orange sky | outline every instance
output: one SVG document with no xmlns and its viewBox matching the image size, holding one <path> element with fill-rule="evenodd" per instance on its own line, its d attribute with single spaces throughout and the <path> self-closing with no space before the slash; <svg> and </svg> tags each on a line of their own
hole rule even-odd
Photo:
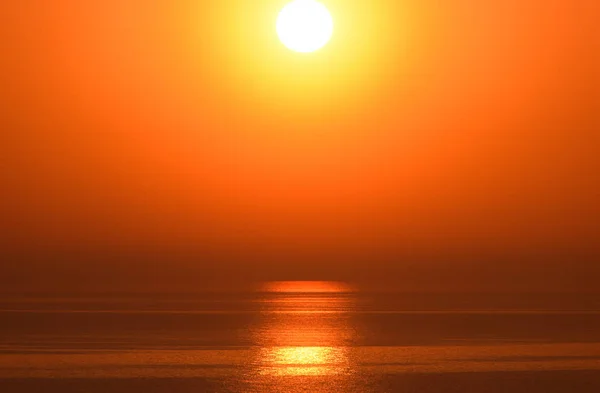
<svg viewBox="0 0 600 393">
<path fill-rule="evenodd" d="M 596 271 L 600 254 L 600 52 L 599 7 L 594 0 L 417 1 L 374 0 L 369 2 L 325 1 L 337 21 L 333 41 L 320 52 L 306 56 L 289 52 L 276 39 L 273 19 L 285 1 L 205 1 L 29 0 L 2 3 L 0 83 L 3 198 L 1 202 L 5 278 L 17 288 L 72 285 L 77 278 L 101 273 L 126 287 L 131 277 L 146 277 L 140 272 L 170 272 L 174 277 L 163 286 L 172 289 L 190 272 L 199 276 L 228 265 L 253 278 L 357 279 L 366 273 L 404 272 L 411 288 L 470 287 L 469 279 L 456 279 L 473 272 L 473 281 L 495 269 L 503 270 L 506 283 L 523 268 L 529 272 L 521 287 L 545 287 L 544 271 L 549 272 L 548 287 L 579 287 L 578 279 Z"/>
</svg>

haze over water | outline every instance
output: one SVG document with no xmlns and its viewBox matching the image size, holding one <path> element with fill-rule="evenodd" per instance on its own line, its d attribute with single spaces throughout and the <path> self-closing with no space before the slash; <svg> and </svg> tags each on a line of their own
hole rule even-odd
<svg viewBox="0 0 600 393">
<path fill-rule="evenodd" d="M 208 293 L 181 295 L 110 295 L 91 297 L 58 297 L 4 296 L 0 305 L 0 392 L 56 391 L 191 392 L 446 392 L 450 391 L 471 392 L 593 392 L 600 387 L 600 295 L 530 294 L 426 294 L 361 292 L 343 283 L 323 282 L 274 282 L 265 284 L 255 291 Z"/>
</svg>

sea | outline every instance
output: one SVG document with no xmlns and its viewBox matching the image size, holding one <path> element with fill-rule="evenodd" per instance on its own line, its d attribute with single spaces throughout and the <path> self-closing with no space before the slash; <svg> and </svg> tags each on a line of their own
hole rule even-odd
<svg viewBox="0 0 600 393">
<path fill-rule="evenodd" d="M 269 282 L 244 291 L 204 291 L 182 294 L 115 293 L 105 294 L 7 294 L 0 296 L 0 393 L 42 392 L 191 393 L 213 392 L 282 393 L 363 393 L 398 392 L 438 393 L 469 392 L 477 393 L 600 392 L 600 294 L 543 293 L 421 293 L 361 290 L 340 282 Z"/>
</svg>

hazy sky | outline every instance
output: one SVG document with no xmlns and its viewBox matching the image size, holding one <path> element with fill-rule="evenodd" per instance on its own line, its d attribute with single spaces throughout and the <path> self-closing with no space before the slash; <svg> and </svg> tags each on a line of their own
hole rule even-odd
<svg viewBox="0 0 600 393">
<path fill-rule="evenodd" d="M 276 40 L 274 20 L 285 0 L 250 1 L 28 0 L 2 3 L 0 80 L 2 177 L 0 286 L 8 290 L 84 289 L 183 290 L 197 289 L 213 279 L 344 279 L 375 282 L 382 277 L 405 289 L 593 289 L 600 275 L 600 8 L 595 0 L 416 1 L 374 0 L 368 2 L 326 1 L 337 23 L 332 42 L 318 53 L 304 56 L 290 52 Z"/>
</svg>

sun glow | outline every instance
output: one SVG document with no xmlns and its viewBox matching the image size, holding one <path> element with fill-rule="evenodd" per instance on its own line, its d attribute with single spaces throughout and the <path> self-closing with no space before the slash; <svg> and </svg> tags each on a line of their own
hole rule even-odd
<svg viewBox="0 0 600 393">
<path fill-rule="evenodd" d="M 286 47 L 294 51 L 304 53 L 314 52 L 327 44 L 331 38 L 333 31 L 333 21 L 331 15 L 326 7 L 321 3 L 315 0 L 294 0 L 286 5 L 281 11 L 277 20 L 276 28 L 279 38 Z"/>
</svg>

